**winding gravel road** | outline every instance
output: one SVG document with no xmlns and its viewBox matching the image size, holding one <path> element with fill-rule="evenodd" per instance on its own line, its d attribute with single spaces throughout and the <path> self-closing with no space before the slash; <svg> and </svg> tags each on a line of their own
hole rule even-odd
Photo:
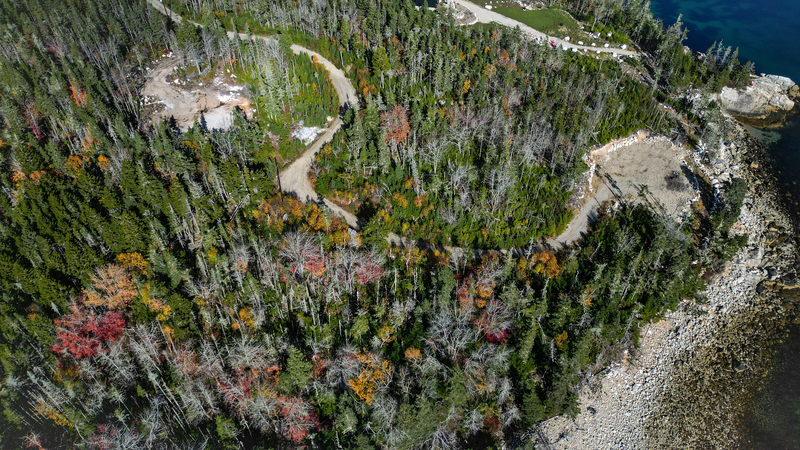
<svg viewBox="0 0 800 450">
<path fill-rule="evenodd" d="M 479 23 L 496 23 L 513 28 L 518 26 L 523 33 L 534 38 L 539 38 L 548 42 L 554 41 L 556 46 L 559 46 L 566 50 L 578 49 L 584 51 L 606 53 L 615 53 L 618 55 L 633 56 L 638 57 L 640 52 L 618 48 L 613 48 L 595 47 L 578 45 L 550 36 L 527 25 L 498 13 L 488 10 L 466 0 L 448 0 L 463 7 L 474 13 Z"/>
<path fill-rule="evenodd" d="M 284 192 L 294 193 L 302 202 L 313 201 L 319 203 L 323 203 L 331 209 L 333 213 L 345 219 L 349 226 L 355 229 L 359 229 L 359 223 L 357 217 L 340 207 L 328 199 L 321 196 L 315 192 L 308 177 L 311 165 L 320 149 L 326 144 L 330 142 L 335 134 L 342 127 L 342 121 L 337 117 L 317 140 L 298 158 L 280 173 L 280 184 Z M 294 44 L 290 47 L 294 54 L 305 53 L 312 57 L 316 57 L 318 62 L 326 68 L 339 98 L 340 106 L 358 107 L 356 90 L 344 72 L 327 59 L 318 53 L 301 46 Z M 147 0 L 153 7 L 177 23 L 181 23 L 183 18 L 160 2 L 155 0 Z M 238 33 L 238 37 L 242 40 L 253 39 L 260 39 L 264 41 L 271 41 L 275 39 L 268 37 Z M 234 38 L 237 33 L 228 31 L 228 38 Z M 191 22 L 198 26 L 203 26 L 195 22 Z"/>
<path fill-rule="evenodd" d="M 359 223 L 356 216 L 340 207 L 331 201 L 315 192 L 308 177 L 311 165 L 320 149 L 332 140 L 334 135 L 342 127 L 342 120 L 337 117 L 334 121 L 316 141 L 298 158 L 280 173 L 280 182 L 284 191 L 295 193 L 302 202 L 312 201 L 319 203 L 324 203 L 335 214 L 343 218 L 351 228 L 358 229 Z M 339 103 L 343 106 L 348 105 L 353 108 L 357 108 L 358 104 L 355 88 L 343 72 L 328 60 L 317 53 L 297 45 L 292 45 L 291 49 L 295 54 L 306 53 L 317 58 L 318 62 L 326 68 L 339 98 Z"/>
<path fill-rule="evenodd" d="M 311 166 L 317 154 L 324 145 L 330 142 L 342 125 L 341 119 L 337 117 L 328 127 L 321 136 L 294 161 L 279 174 L 281 186 L 284 192 L 293 193 L 303 202 L 311 201 L 325 205 L 336 215 L 344 219 L 352 229 L 358 230 L 361 224 L 356 216 L 315 191 L 308 177 Z M 301 46 L 294 44 L 290 47 L 294 54 L 304 53 L 317 58 L 318 62 L 326 68 L 339 98 L 340 105 L 358 108 L 357 92 L 342 70 L 318 53 Z M 546 244 L 554 248 L 565 247 L 581 237 L 587 228 L 590 211 L 597 207 L 591 201 L 572 220 L 563 234 L 549 240 Z M 390 232 L 386 240 L 393 246 L 410 246 L 435 249 L 447 252 L 456 260 L 466 257 L 480 257 L 490 251 L 430 244 L 405 238 Z M 479 7 L 465 0 L 451 0 L 473 11 L 482 23 L 494 22 L 513 27 L 518 26 L 525 32 L 535 37 L 552 38 L 517 21 Z M 183 18 L 156 0 L 147 0 L 155 9 L 169 17 L 177 23 L 181 22 Z M 603 51 L 608 53 L 616 50 L 618 54 L 637 55 L 636 52 L 590 47 L 575 46 L 557 39 L 557 43 L 567 49 L 574 47 Z M 501 254 L 511 253 L 516 256 L 525 254 L 527 249 L 500 249 Z M 238 33 L 239 39 L 259 39 L 270 41 L 271 37 L 249 35 Z M 228 37 L 233 38 L 236 33 L 228 32 Z"/>
</svg>

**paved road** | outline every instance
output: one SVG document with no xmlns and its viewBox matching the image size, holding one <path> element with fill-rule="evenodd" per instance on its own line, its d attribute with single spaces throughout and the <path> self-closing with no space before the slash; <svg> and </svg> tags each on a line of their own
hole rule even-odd
<svg viewBox="0 0 800 450">
<path fill-rule="evenodd" d="M 634 56 L 639 56 L 639 52 L 617 48 L 610 48 L 586 46 L 577 45 L 548 35 L 516 20 L 510 18 L 498 13 L 488 10 L 466 0 L 448 0 L 463 7 L 474 13 L 478 22 L 485 23 L 496 23 L 513 28 L 518 26 L 524 34 L 528 35 L 534 38 L 539 38 L 548 42 L 555 41 L 555 45 L 563 48 L 567 50 L 575 49 L 593 52 L 610 53 L 616 53 L 617 55 Z"/>
</svg>

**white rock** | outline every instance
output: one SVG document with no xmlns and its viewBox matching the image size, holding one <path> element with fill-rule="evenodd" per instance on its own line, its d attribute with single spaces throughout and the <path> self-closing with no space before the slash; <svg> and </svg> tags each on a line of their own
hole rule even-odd
<svg viewBox="0 0 800 450">
<path fill-rule="evenodd" d="M 719 104 L 730 114 L 738 116 L 745 116 L 755 118 L 765 118 L 775 111 L 790 111 L 794 106 L 794 102 L 786 95 L 786 91 L 794 85 L 793 81 L 785 77 L 770 75 L 755 79 L 749 86 L 743 89 L 733 89 L 724 87 L 718 97 Z"/>
<path fill-rule="evenodd" d="M 318 134 L 323 130 L 318 127 L 304 127 L 298 129 L 291 133 L 291 136 L 297 139 L 303 141 L 307 145 L 311 144 Z"/>
</svg>

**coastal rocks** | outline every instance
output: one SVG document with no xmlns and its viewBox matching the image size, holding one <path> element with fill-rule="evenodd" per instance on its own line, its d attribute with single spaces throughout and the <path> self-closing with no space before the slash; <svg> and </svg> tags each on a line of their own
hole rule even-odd
<svg viewBox="0 0 800 450">
<path fill-rule="evenodd" d="M 747 255 L 746 263 L 747 267 L 758 267 L 761 263 L 762 259 L 764 255 L 764 249 L 759 246 L 752 246 L 750 250 L 746 253 Z"/>
<path fill-rule="evenodd" d="M 718 100 L 723 109 L 730 115 L 744 123 L 758 128 L 762 128 L 782 124 L 787 114 L 795 108 L 795 100 L 800 99 L 800 88 L 789 78 L 773 75 L 767 75 L 760 77 L 754 78 L 750 86 L 743 89 L 735 89 L 724 87 L 718 96 Z"/>
<path fill-rule="evenodd" d="M 588 407 L 574 418 L 559 416 L 542 423 L 539 428 L 543 443 L 534 448 L 570 449 L 636 449 L 735 448 L 742 437 L 739 426 L 746 406 L 753 398 L 769 363 L 769 348 L 783 337 L 783 331 L 800 307 L 800 290 L 793 223 L 782 211 L 777 194 L 772 190 L 757 186 L 755 181 L 760 178 L 768 188 L 773 182 L 763 174 L 770 162 L 758 158 L 759 151 L 750 142 L 745 131 L 731 121 L 732 133 L 727 144 L 716 150 L 716 157 L 704 161 L 696 152 L 686 155 L 687 160 L 694 160 L 708 182 L 715 186 L 732 177 L 744 178 L 750 187 L 737 222 L 730 232 L 748 236 L 748 243 L 708 285 L 697 301 L 684 300 L 660 321 L 641 326 L 639 348 L 630 348 L 626 358 L 588 379 L 578 391 L 580 403 Z"/>
</svg>

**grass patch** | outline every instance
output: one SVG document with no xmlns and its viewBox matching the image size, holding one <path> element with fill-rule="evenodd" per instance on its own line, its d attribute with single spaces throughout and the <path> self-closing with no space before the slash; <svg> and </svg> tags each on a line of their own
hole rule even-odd
<svg viewBox="0 0 800 450">
<path fill-rule="evenodd" d="M 495 7 L 493 11 L 518 21 L 546 34 L 557 37 L 575 36 L 581 32 L 579 23 L 563 11 L 551 9 L 528 11 L 522 9 L 518 7 Z"/>
</svg>

